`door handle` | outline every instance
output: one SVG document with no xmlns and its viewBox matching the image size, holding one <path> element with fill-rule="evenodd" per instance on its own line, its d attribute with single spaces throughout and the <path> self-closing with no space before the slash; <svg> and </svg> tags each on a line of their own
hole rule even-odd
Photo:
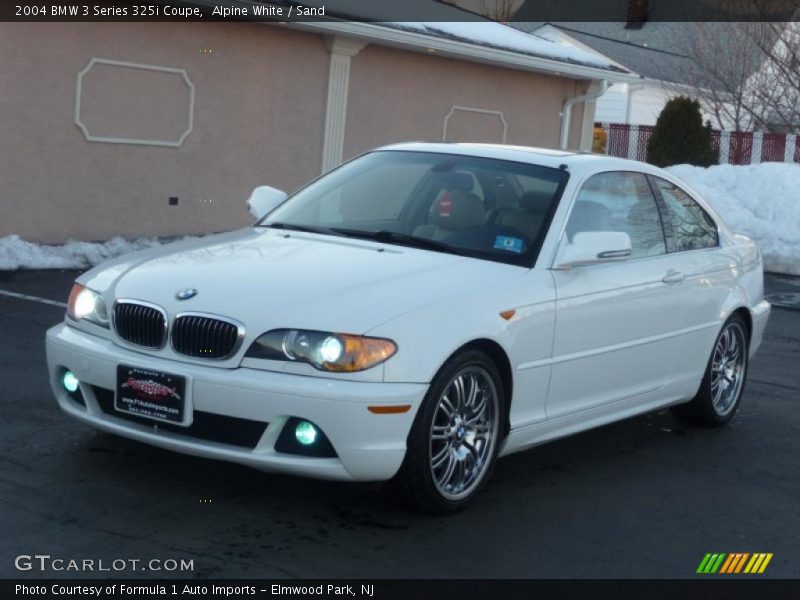
<svg viewBox="0 0 800 600">
<path fill-rule="evenodd" d="M 673 269 L 669 269 L 666 274 L 662 279 L 663 282 L 669 284 L 679 283 L 685 279 L 685 274 L 681 272 L 677 271 Z"/>
</svg>

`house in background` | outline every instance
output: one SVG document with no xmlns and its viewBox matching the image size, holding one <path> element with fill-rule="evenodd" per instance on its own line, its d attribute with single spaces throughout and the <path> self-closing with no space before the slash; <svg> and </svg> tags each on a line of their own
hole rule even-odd
<svg viewBox="0 0 800 600">
<path fill-rule="evenodd" d="M 384 24 L 336 20 L 286 24 L 247 22 L 0 23 L 0 112 L 7 117 L 0 121 L 0 237 L 14 233 L 34 242 L 58 243 L 70 238 L 99 241 L 119 234 L 126 237 L 183 235 L 234 229 L 250 222 L 243 203 L 255 186 L 267 184 L 291 191 L 316 176 L 373 147 L 408 140 L 491 142 L 550 147 L 590 148 L 594 118 L 592 99 L 609 83 L 633 81 L 636 76 L 590 52 L 567 47 L 491 21 L 460 23 L 464 16 L 458 8 L 434 3 L 438 22 Z"/>
<path fill-rule="evenodd" d="M 596 101 L 596 120 L 602 122 L 653 125 L 667 101 L 678 94 L 698 98 L 697 89 L 704 86 L 702 68 L 693 49 L 701 48 L 711 37 L 725 43 L 747 44 L 745 39 L 732 40 L 725 30 L 731 28 L 729 23 L 709 23 L 643 22 L 634 27 L 624 22 L 513 23 L 514 26 L 560 44 L 592 53 L 641 76 L 641 81 L 632 83 L 620 83 L 610 86 L 607 92 Z M 752 46 L 752 60 L 745 67 L 752 73 L 758 69 L 758 49 Z M 711 120 L 715 127 L 719 127 L 715 113 L 704 111 L 704 120 Z"/>
<path fill-rule="evenodd" d="M 513 25 L 566 46 L 591 52 L 642 76 L 640 81 L 614 83 L 596 102 L 595 118 L 606 130 L 605 153 L 640 160 L 646 160 L 647 145 L 653 126 L 667 101 L 678 94 L 699 100 L 703 119 L 713 125 L 712 142 L 718 150 L 718 160 L 724 164 L 748 164 L 767 161 L 800 162 L 800 138 L 795 133 L 800 117 L 798 102 L 796 51 L 781 46 L 796 33 L 797 25 L 716 22 L 700 23 L 640 22 L 556 23 L 517 23 Z M 765 49 L 770 49 L 778 62 L 767 60 Z M 631 0 L 631 4 L 641 4 L 641 0 Z"/>
<path fill-rule="evenodd" d="M 515 26 L 565 46 L 583 49 L 640 75 L 642 79 L 638 82 L 613 84 L 596 102 L 596 120 L 602 122 L 653 125 L 665 104 L 670 98 L 681 93 L 692 95 L 692 74 L 696 69 L 693 59 L 679 51 L 683 37 L 694 25 L 690 23 L 646 23 L 639 29 L 629 29 L 624 22 L 610 23 L 600 22 L 596 23 L 514 23 Z"/>
<path fill-rule="evenodd" d="M 667 101 L 679 94 L 699 99 L 704 110 L 704 120 L 710 120 L 716 128 L 740 128 L 741 120 L 731 118 L 735 112 L 721 107 L 727 91 L 735 89 L 763 67 L 764 56 L 758 45 L 773 43 L 767 30 L 752 36 L 747 23 L 731 23 L 736 15 L 724 13 L 717 21 L 710 17 L 707 22 L 673 22 L 674 15 L 681 14 L 676 4 L 643 0 L 629 0 L 615 4 L 618 16 L 620 8 L 627 8 L 624 17 L 609 22 L 513 22 L 513 26 L 571 48 L 582 49 L 641 76 L 640 82 L 614 84 L 596 103 L 597 121 L 638 125 L 653 125 Z M 520 21 L 536 7 L 527 1 L 515 15 Z M 694 8 L 698 15 L 714 6 L 697 3 Z M 719 10 L 726 10 L 725 5 L 719 5 Z"/>
</svg>

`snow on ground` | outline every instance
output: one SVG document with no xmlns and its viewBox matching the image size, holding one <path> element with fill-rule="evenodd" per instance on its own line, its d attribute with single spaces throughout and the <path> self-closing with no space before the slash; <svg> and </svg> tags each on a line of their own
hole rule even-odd
<svg viewBox="0 0 800 600">
<path fill-rule="evenodd" d="M 688 165 L 678 165 L 665 169 L 683 180 L 707 200 L 733 230 L 751 236 L 758 244 L 765 261 L 765 269 L 771 272 L 800 275 L 800 165 L 788 163 L 762 163 L 742 166 L 722 165 L 705 168 Z"/>
<path fill-rule="evenodd" d="M 34 244 L 26 241 L 15 235 L 0 238 L 0 270 L 33 269 L 85 269 L 120 255 L 162 244 L 157 238 L 143 238 L 128 242 L 119 236 L 102 243 L 97 243 L 69 240 L 66 244 L 54 246 Z"/>
</svg>

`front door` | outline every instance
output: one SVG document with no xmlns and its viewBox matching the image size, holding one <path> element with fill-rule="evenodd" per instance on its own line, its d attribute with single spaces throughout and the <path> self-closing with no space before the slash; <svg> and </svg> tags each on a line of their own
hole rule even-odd
<svg viewBox="0 0 800 600">
<path fill-rule="evenodd" d="M 678 335 L 685 319 L 680 277 L 673 278 L 659 211 L 647 177 L 641 173 L 616 171 L 597 174 L 588 179 L 579 192 L 564 232 L 568 241 L 579 231 L 614 231 L 627 233 L 631 239 L 632 253 L 628 260 L 553 271 L 557 297 L 551 383 L 547 404 L 548 420 L 613 403 L 640 398 L 644 401 L 658 393 L 675 358 L 678 347 Z"/>
</svg>

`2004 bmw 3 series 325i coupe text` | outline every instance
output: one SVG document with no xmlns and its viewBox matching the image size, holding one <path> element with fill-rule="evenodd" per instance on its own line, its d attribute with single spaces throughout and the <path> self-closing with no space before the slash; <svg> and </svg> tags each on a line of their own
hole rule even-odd
<svg viewBox="0 0 800 600">
<path fill-rule="evenodd" d="M 730 421 L 740 404 L 749 359 L 760 344 L 771 306 L 763 298 L 762 258 L 751 239 L 731 232 L 708 205 L 674 176 L 647 164 L 605 157 L 507 146 L 414 143 L 370 151 L 327 174 L 291 196 L 267 186 L 255 189 L 248 203 L 258 221 L 244 230 L 177 243 L 121 257 L 79 276 L 71 295 L 66 320 L 47 333 L 48 366 L 54 392 L 64 412 L 99 429 L 176 451 L 311 477 L 365 481 L 391 480 L 416 505 L 428 511 L 452 511 L 467 505 L 488 480 L 497 457 L 595 426 L 671 405 L 678 417 L 716 426 Z"/>
</svg>

